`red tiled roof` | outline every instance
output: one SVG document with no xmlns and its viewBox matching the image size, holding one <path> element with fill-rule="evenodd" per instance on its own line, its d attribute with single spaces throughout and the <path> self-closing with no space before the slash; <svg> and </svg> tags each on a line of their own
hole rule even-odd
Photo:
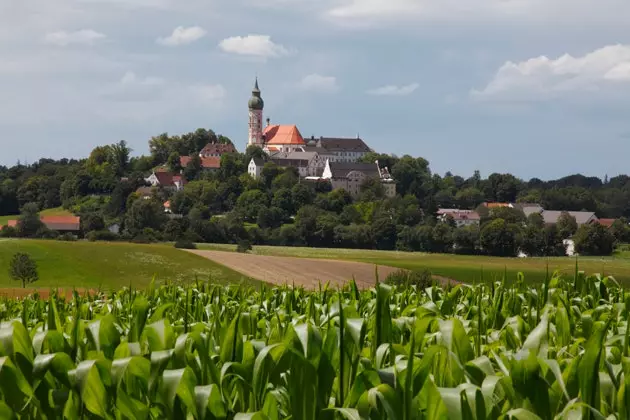
<svg viewBox="0 0 630 420">
<path fill-rule="evenodd" d="M 488 208 L 498 208 L 509 207 L 509 203 L 490 202 L 486 203 L 483 204 Z"/>
<path fill-rule="evenodd" d="M 297 127 L 294 125 L 271 125 L 266 127 L 263 133 L 265 137 L 265 144 L 270 145 L 304 145 L 305 142 Z"/>
<path fill-rule="evenodd" d="M 220 168 L 221 157 L 201 157 L 201 164 L 203 168 L 210 169 L 216 169 Z M 180 156 L 180 165 L 185 168 L 191 161 L 193 157 L 187 156 Z"/>
<path fill-rule="evenodd" d="M 447 211 L 442 213 L 443 216 L 450 215 L 455 220 L 480 220 L 480 216 L 477 212 L 471 211 Z"/>
<path fill-rule="evenodd" d="M 80 217 L 76 216 L 45 216 L 40 218 L 47 228 L 53 230 L 61 230 L 76 231 L 80 230 Z"/>
<path fill-rule="evenodd" d="M 72 231 L 76 231 L 80 230 L 80 217 L 76 216 L 41 216 L 40 219 L 48 229 L 53 230 Z M 19 220 L 10 220 L 7 222 L 7 226 L 12 227 L 16 227 Z"/>
<path fill-rule="evenodd" d="M 213 155 L 217 154 L 221 155 L 227 153 L 232 153 L 236 152 L 235 147 L 231 144 L 213 143 L 209 143 L 200 151 L 200 155 Z"/>
<path fill-rule="evenodd" d="M 606 227 L 611 227 L 612 225 L 616 220 L 617 219 L 603 218 L 602 219 L 598 219 L 599 224 Z"/>
<path fill-rule="evenodd" d="M 155 174 L 157 178 L 160 185 L 165 185 L 165 186 L 173 184 L 173 180 L 174 174 L 170 172 L 162 171 L 156 171 Z"/>
</svg>

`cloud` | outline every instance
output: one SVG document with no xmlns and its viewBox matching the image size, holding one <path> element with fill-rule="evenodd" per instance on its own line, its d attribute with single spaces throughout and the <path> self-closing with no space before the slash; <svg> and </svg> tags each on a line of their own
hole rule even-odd
<svg viewBox="0 0 630 420">
<path fill-rule="evenodd" d="M 311 74 L 306 76 L 300 81 L 299 86 L 302 90 L 322 92 L 334 92 L 338 90 L 337 79 L 333 76 L 324 76 L 317 74 Z"/>
<path fill-rule="evenodd" d="M 214 102 L 222 100 L 226 97 L 227 92 L 225 88 L 220 84 L 210 85 L 209 83 L 205 85 L 196 85 L 189 88 L 192 93 L 200 100 L 203 102 Z"/>
<path fill-rule="evenodd" d="M 150 77 L 138 78 L 134 72 L 128 71 L 122 78 L 120 82 L 123 85 L 135 85 L 152 86 L 163 85 L 166 81 L 164 79 L 157 77 Z"/>
<path fill-rule="evenodd" d="M 85 29 L 73 32 L 61 31 L 49 33 L 45 35 L 44 42 L 50 44 L 60 46 L 66 46 L 74 44 L 77 45 L 92 45 L 97 41 L 105 39 L 105 35 L 91 29 Z"/>
<path fill-rule="evenodd" d="M 404 96 L 409 95 L 418 89 L 420 85 L 417 83 L 413 83 L 408 85 L 403 86 L 389 85 L 374 89 L 368 90 L 367 93 L 371 95 L 384 96 Z"/>
<path fill-rule="evenodd" d="M 545 56 L 541 56 L 516 63 L 509 60 L 501 66 L 492 79 L 483 89 L 471 91 L 472 98 L 479 99 L 525 101 L 553 99 L 578 92 L 611 92 L 618 90 L 619 84 L 625 84 L 630 87 L 630 45 L 623 45 L 618 44 L 603 47 L 576 58 L 569 54 L 565 54 L 555 59 L 551 59 Z"/>
<path fill-rule="evenodd" d="M 164 46 L 177 46 L 190 44 L 204 37 L 208 32 L 201 27 L 195 26 L 187 28 L 180 26 L 175 28 L 170 36 L 166 37 L 161 37 L 156 40 L 157 43 Z"/>
<path fill-rule="evenodd" d="M 541 22 L 583 22 L 608 24 L 613 22 L 622 23 L 627 19 L 630 12 L 630 3 L 625 0 L 494 0 L 442 0 L 438 1 L 430 0 L 332 0 L 332 4 L 324 13 L 326 17 L 340 23 L 366 25 L 385 22 L 418 21 L 434 22 L 439 21 L 493 21 L 498 18 L 512 20 L 519 23 L 526 21 Z"/>
<path fill-rule="evenodd" d="M 238 36 L 227 38 L 223 40 L 219 43 L 219 48 L 224 51 L 229 53 L 267 58 L 284 56 L 289 54 L 289 51 L 282 45 L 274 43 L 269 35 L 249 35 L 244 37 Z"/>
</svg>

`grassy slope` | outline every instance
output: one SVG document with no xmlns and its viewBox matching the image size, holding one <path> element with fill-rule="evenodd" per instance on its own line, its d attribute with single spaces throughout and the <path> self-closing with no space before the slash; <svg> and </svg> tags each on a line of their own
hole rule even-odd
<svg viewBox="0 0 630 420">
<path fill-rule="evenodd" d="M 238 283 L 243 280 L 249 283 L 254 283 L 241 274 L 206 259 L 166 245 L 145 245 L 118 243 L 68 242 L 39 240 L 0 240 L 0 287 L 20 287 L 17 282 L 11 280 L 8 275 L 9 260 L 16 251 L 27 252 L 37 261 L 40 279 L 34 286 L 39 287 L 47 287 L 51 286 L 95 288 L 101 286 L 108 289 L 132 285 L 140 288 L 148 285 L 155 274 L 159 280 L 178 281 L 193 281 L 196 275 L 201 280 L 206 280 L 210 277 L 213 282 L 221 283 L 230 282 Z"/>
<path fill-rule="evenodd" d="M 271 255 L 350 260 L 410 269 L 417 269 L 428 268 L 434 274 L 470 283 L 481 280 L 483 270 L 483 279 L 488 280 L 502 278 L 505 269 L 510 279 L 515 278 L 518 272 L 523 272 L 527 281 L 532 282 L 543 282 L 546 274 L 546 266 L 548 260 L 550 273 L 557 269 L 563 273 L 572 275 L 575 267 L 575 259 L 567 257 L 559 258 L 506 258 L 479 256 L 466 256 L 446 254 L 431 254 L 388 251 L 336 249 L 326 249 L 294 247 L 255 246 L 253 252 L 258 254 Z M 605 258 L 588 258 L 584 257 L 579 259 L 579 269 L 591 274 L 596 273 L 602 273 L 613 276 L 620 281 L 630 284 L 630 259 L 621 256 Z M 209 244 L 199 244 L 199 249 L 234 250 L 234 246 Z"/>
</svg>

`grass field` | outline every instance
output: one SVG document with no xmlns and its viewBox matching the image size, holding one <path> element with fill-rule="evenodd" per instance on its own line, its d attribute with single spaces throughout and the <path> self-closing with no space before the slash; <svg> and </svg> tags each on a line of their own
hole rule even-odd
<svg viewBox="0 0 630 420">
<path fill-rule="evenodd" d="M 37 261 L 40 278 L 33 286 L 38 287 L 73 287 L 114 289 L 131 285 L 139 288 L 147 286 L 155 275 L 158 280 L 179 281 L 193 281 L 195 276 L 204 281 L 210 278 L 216 283 L 239 282 L 256 283 L 243 275 L 204 258 L 179 250 L 167 245 L 145 245 L 122 243 L 67 242 L 43 240 L 0 240 L 0 287 L 20 287 L 18 283 L 10 279 L 8 274 L 9 262 L 15 251 L 27 252 Z"/>
<path fill-rule="evenodd" d="M 47 209 L 40 212 L 40 216 L 69 216 L 73 214 L 66 210 L 61 207 L 56 207 L 58 208 Z M 20 215 L 6 215 L 4 216 L 0 216 L 0 226 L 6 225 L 9 220 L 17 219 Z"/>
<path fill-rule="evenodd" d="M 506 258 L 479 256 L 469 256 L 446 254 L 432 254 L 389 251 L 309 248 L 299 247 L 254 246 L 253 253 L 262 255 L 302 257 L 359 261 L 408 269 L 429 269 L 433 274 L 469 283 L 477 282 L 481 280 L 501 279 L 506 271 L 509 280 L 515 279 L 518 272 L 523 272 L 528 282 L 544 282 L 548 262 L 550 272 L 558 270 L 564 274 L 573 275 L 575 267 L 575 258 L 566 257 L 548 258 Z M 601 273 L 614 276 L 618 280 L 630 285 L 630 260 L 625 253 L 619 256 L 604 258 L 592 258 L 582 257 L 578 260 L 579 269 L 591 273 Z M 234 251 L 235 247 L 231 245 L 207 244 L 198 244 L 199 249 Z"/>
</svg>

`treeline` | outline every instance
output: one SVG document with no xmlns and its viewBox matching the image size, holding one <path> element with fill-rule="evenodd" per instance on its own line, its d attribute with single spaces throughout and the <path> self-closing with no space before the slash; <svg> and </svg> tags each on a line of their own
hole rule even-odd
<svg viewBox="0 0 630 420">
<path fill-rule="evenodd" d="M 235 243 L 244 240 L 262 244 L 388 249 L 434 252 L 451 252 L 510 256 L 522 251 L 530 255 L 561 255 L 564 251 L 563 239 L 572 236 L 576 243 L 576 251 L 586 254 L 610 254 L 615 243 L 628 241 L 627 225 L 622 219 L 611 230 L 596 225 L 567 230 L 545 225 L 534 217 L 528 218 L 514 209 L 499 209 L 483 215 L 480 226 L 456 228 L 452 221 L 438 222 L 434 214 L 439 207 L 474 208 L 484 201 L 513 202 L 537 202 L 547 209 L 595 211 L 599 217 L 630 218 L 630 177 L 623 175 L 608 179 L 573 175 L 555 181 L 521 180 L 509 174 L 492 174 L 486 179 L 477 172 L 466 178 L 448 173 L 443 176 L 432 173 L 427 160 L 410 156 L 396 157 L 374 154 L 364 157 L 366 163 L 378 159 L 380 164 L 388 167 L 397 184 L 397 197 L 386 199 L 379 182 L 369 181 L 362 186 L 360 195 L 354 199 L 344 190 L 331 191 L 328 183 L 304 183 L 294 170 L 280 168 L 271 163 L 265 165 L 260 179 L 254 180 L 247 173 L 247 165 L 252 156 L 264 156 L 261 150 L 253 148 L 241 153 L 223 155 L 219 171 L 205 172 L 196 158 L 183 171 L 189 182 L 183 190 L 174 194 L 163 188 L 157 189 L 151 200 L 140 200 L 136 190 L 144 185 L 144 178 L 158 165 L 177 166 L 176 156 L 197 154 L 208 142 L 231 142 L 209 130 L 200 129 L 181 136 L 158 135 L 149 141 L 149 155 L 131 158 L 131 151 L 125 142 L 95 148 L 86 160 L 58 160 L 42 159 L 34 164 L 0 168 L 0 215 L 18 214 L 29 202 L 41 210 L 62 205 L 82 217 L 82 234 L 97 238 L 112 238 L 103 231 L 114 222 L 122 228 L 120 238 L 142 240 L 174 240 L 182 238 L 198 241 Z M 171 210 L 182 217 L 170 217 L 164 213 L 163 202 L 171 200 Z"/>
</svg>

